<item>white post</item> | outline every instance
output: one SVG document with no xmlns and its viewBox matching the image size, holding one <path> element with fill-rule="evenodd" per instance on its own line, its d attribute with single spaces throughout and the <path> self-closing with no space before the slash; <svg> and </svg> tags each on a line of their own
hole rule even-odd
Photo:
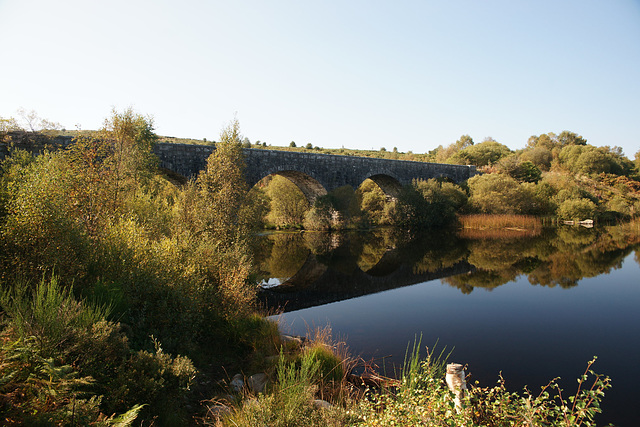
<svg viewBox="0 0 640 427">
<path fill-rule="evenodd" d="M 463 369 L 463 365 L 455 363 L 447 364 L 446 373 L 446 382 L 449 388 L 455 395 L 455 399 L 454 399 L 456 410 L 459 414 L 462 408 L 462 399 L 467 388 L 465 377 L 465 373 Z"/>
</svg>

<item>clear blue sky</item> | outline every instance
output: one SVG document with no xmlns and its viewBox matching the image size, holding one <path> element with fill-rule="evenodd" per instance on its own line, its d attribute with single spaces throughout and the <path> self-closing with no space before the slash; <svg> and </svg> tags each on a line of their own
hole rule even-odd
<svg viewBox="0 0 640 427">
<path fill-rule="evenodd" d="M 111 110 L 129 107 L 154 117 L 158 134 L 169 136 L 216 139 L 222 127 L 237 114 L 243 134 L 253 142 L 260 140 L 276 145 L 311 143 L 322 147 L 379 148 L 424 152 L 456 141 L 462 134 L 470 134 L 477 143 L 490 136 L 514 149 L 523 147 L 530 135 L 573 130 L 595 145 L 619 145 L 631 159 L 640 148 L 640 0 L 370 1 L 263 1 L 174 1 L 0 0 L 0 38 L 3 59 L 0 68 L 0 117 L 14 116 L 20 106 L 72 129 L 79 123 L 83 129 L 98 129 Z"/>
</svg>

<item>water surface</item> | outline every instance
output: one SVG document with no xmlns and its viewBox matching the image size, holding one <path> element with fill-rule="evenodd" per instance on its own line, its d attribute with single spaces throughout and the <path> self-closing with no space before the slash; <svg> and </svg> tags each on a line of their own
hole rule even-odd
<svg viewBox="0 0 640 427">
<path fill-rule="evenodd" d="M 412 236 L 393 230 L 346 234 L 300 233 L 266 235 L 258 249 L 264 288 L 261 296 L 266 305 L 283 307 L 284 313 L 279 316 L 283 328 L 292 334 L 305 335 L 311 327 L 330 325 L 335 335 L 345 339 L 352 352 L 393 372 L 392 366 L 402 363 L 407 346 L 420 334 L 424 345 L 453 349 L 450 361 L 467 364 L 472 381 L 478 380 L 482 386 L 494 385 L 501 371 L 509 388 L 516 390 L 527 384 L 533 392 L 554 377 L 561 377 L 565 395 L 575 391 L 576 380 L 594 354 L 599 357 L 593 369 L 611 376 L 613 387 L 606 395 L 599 424 L 633 425 L 640 417 L 640 392 L 634 383 L 640 374 L 640 311 L 640 234 L 637 227 L 620 226 L 589 229 L 565 228 L 545 230 L 536 235 L 464 236 L 449 234 Z"/>
</svg>

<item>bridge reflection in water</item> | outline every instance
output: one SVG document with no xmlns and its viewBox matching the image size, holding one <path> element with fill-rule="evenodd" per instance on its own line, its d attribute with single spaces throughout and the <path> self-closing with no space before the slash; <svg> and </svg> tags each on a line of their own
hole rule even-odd
<svg viewBox="0 0 640 427">
<path fill-rule="evenodd" d="M 628 338 L 640 336 L 640 285 L 640 229 L 637 222 L 612 226 L 546 228 L 534 234 L 511 230 L 424 236 L 407 242 L 402 235 L 377 230 L 371 234 L 351 234 L 339 237 L 320 233 L 307 233 L 265 237 L 260 248 L 264 278 L 279 277 L 282 285 L 260 293 L 269 306 L 281 305 L 288 311 L 277 319 L 288 334 L 304 335 L 317 326 L 330 325 L 334 336 L 344 338 L 353 354 L 387 367 L 402 366 L 408 343 L 421 335 L 423 345 L 454 349 L 453 360 L 467 363 L 474 379 L 483 386 L 494 385 L 499 373 L 503 374 L 510 391 L 521 390 L 526 383 L 531 391 L 547 384 L 550 378 L 561 377 L 560 386 L 569 393 L 576 393 L 575 378 L 583 372 L 584 363 L 594 355 L 599 357 L 596 370 L 611 377 L 613 386 L 604 399 L 598 425 L 636 425 L 640 415 L 640 406 L 628 402 L 640 400 L 636 379 L 640 376 L 640 365 L 619 362 L 623 360 L 640 360 L 640 341 Z M 305 270 L 319 279 L 312 283 L 303 280 Z M 440 277 L 435 282 L 417 283 Z"/>
<path fill-rule="evenodd" d="M 263 271 L 267 274 L 261 284 L 259 298 L 265 306 L 288 312 L 344 300 L 442 278 L 474 272 L 475 268 L 464 260 L 442 268 L 420 269 L 416 267 L 415 257 L 410 255 L 407 250 L 408 238 L 391 230 L 378 230 L 374 233 L 362 234 L 329 235 L 318 233 L 306 233 L 306 237 L 299 233 L 275 234 L 268 237 L 274 241 L 271 257 L 279 257 L 280 264 L 287 257 L 287 253 L 277 251 L 277 240 L 288 240 L 286 247 L 290 249 L 296 244 L 299 251 L 302 244 L 306 251 L 306 257 L 300 266 L 301 254 L 298 254 L 297 266 L 291 264 L 292 270 L 298 268 L 294 275 L 276 278 L 273 271 Z M 286 262 L 296 263 L 295 257 Z M 334 241 L 323 242 L 323 237 Z M 318 234 L 310 239 L 309 234 Z"/>
</svg>

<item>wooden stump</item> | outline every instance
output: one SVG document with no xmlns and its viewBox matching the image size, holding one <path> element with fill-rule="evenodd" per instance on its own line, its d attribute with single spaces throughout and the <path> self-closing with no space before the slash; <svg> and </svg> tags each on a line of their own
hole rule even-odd
<svg viewBox="0 0 640 427">
<path fill-rule="evenodd" d="M 463 369 L 463 365 L 455 363 L 449 363 L 446 368 L 446 377 L 445 377 L 447 385 L 451 391 L 455 396 L 454 400 L 456 409 L 458 413 L 462 410 L 462 399 L 467 388 L 465 377 L 465 373 Z"/>
</svg>

